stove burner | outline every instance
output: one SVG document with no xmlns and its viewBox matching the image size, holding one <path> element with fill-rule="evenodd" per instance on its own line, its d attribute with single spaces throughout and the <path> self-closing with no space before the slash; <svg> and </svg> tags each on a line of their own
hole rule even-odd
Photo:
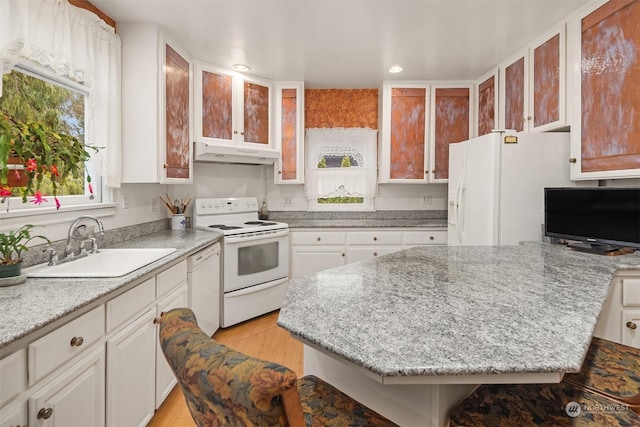
<svg viewBox="0 0 640 427">
<path fill-rule="evenodd" d="M 243 223 L 246 225 L 259 225 L 263 226 L 276 225 L 276 223 L 274 222 L 256 221 L 250 221 Z"/>
<path fill-rule="evenodd" d="M 243 227 L 237 226 L 230 226 L 219 224 L 215 224 L 217 225 L 210 225 L 207 227 L 211 228 L 215 228 L 223 230 L 231 230 L 236 229 L 240 229 Z"/>
</svg>

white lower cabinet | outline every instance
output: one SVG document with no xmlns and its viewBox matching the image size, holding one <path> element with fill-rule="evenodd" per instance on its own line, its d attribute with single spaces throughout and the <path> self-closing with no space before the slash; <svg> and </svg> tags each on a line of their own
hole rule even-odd
<svg viewBox="0 0 640 427">
<path fill-rule="evenodd" d="M 85 355 L 81 356 L 73 365 L 50 380 L 42 383 L 29 397 L 29 427 L 41 426 L 52 427 L 99 427 L 105 425 L 105 353 L 103 345 L 97 345 Z"/>
<path fill-rule="evenodd" d="M 143 314 L 119 332 L 107 340 L 107 426 L 145 426 L 154 415 L 155 407 L 155 364 L 151 362 L 155 360 L 156 328 L 154 321 L 156 314 L 156 307 L 150 307 Z"/>
<path fill-rule="evenodd" d="M 155 396 L 156 408 L 157 410 L 172 390 L 177 381 L 162 351 L 158 337 L 158 330 L 155 334 L 156 338 L 155 342 L 156 348 L 155 357 L 156 361 L 155 382 Z M 188 289 L 185 274 L 185 281 L 181 283 L 179 287 L 158 302 L 157 309 L 157 316 L 161 316 L 165 312 L 174 308 L 187 307 L 188 301 Z"/>
<path fill-rule="evenodd" d="M 0 427 L 28 427 L 27 402 L 23 399 L 15 401 L 0 409 Z"/>
<path fill-rule="evenodd" d="M 296 229 L 290 230 L 291 257 L 291 277 L 293 278 L 340 266 L 349 263 L 371 259 L 415 246 L 442 245 L 447 245 L 447 229 L 420 228 L 372 229 L 359 228 L 342 230 L 330 229 Z"/>
<path fill-rule="evenodd" d="M 633 347 L 640 348 L 640 270 L 621 270 L 615 277 L 610 294 L 601 312 L 594 334 L 595 336 Z"/>
</svg>

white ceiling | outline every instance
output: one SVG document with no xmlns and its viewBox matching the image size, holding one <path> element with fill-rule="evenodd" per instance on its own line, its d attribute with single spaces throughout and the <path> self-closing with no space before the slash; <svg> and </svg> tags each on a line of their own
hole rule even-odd
<svg viewBox="0 0 640 427">
<path fill-rule="evenodd" d="M 476 79 L 590 0 L 323 0 L 91 0 L 94 4 L 118 22 L 157 22 L 195 58 L 225 67 L 241 62 L 252 67 L 251 74 L 275 80 L 304 80 L 306 88 L 377 88 L 383 80 L 453 80 Z M 395 63 L 405 68 L 402 73 L 392 75 L 386 70 Z"/>
</svg>

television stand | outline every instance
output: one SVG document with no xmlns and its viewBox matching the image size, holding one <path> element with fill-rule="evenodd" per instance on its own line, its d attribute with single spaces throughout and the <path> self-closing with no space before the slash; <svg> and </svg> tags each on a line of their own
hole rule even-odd
<svg viewBox="0 0 640 427">
<path fill-rule="evenodd" d="M 577 251 L 597 254 L 604 255 L 612 255 L 616 252 L 620 251 L 621 247 L 614 245 L 610 245 L 590 243 L 584 243 L 581 242 L 577 243 L 571 243 L 566 246 Z"/>
</svg>

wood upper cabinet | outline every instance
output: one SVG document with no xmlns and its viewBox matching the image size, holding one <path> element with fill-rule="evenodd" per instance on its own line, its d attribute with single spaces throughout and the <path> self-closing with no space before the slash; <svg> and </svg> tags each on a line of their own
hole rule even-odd
<svg viewBox="0 0 640 427">
<path fill-rule="evenodd" d="M 430 182 L 448 182 L 448 174 L 449 144 L 470 139 L 470 130 L 472 125 L 471 102 L 472 84 L 461 85 L 447 84 L 440 84 L 432 86 L 432 131 L 430 149 L 431 170 Z"/>
<path fill-rule="evenodd" d="M 192 145 L 192 66 L 188 53 L 163 32 L 157 24 L 145 23 L 124 23 L 117 28 L 122 42 L 122 181 L 128 183 L 191 183 L 193 178 Z"/>
<path fill-rule="evenodd" d="M 639 118 L 640 104 L 640 24 L 640 0 L 619 0 L 592 4 L 567 22 L 569 26 L 572 78 L 572 92 L 576 103 L 573 108 L 571 155 L 571 179 L 599 179 L 640 177 L 640 122 Z"/>
<path fill-rule="evenodd" d="M 226 145 L 253 145 L 258 144 L 263 147 L 268 147 L 271 142 L 271 109 L 272 83 L 258 78 L 242 75 L 202 61 L 195 61 L 195 140 L 201 142 Z"/>
<path fill-rule="evenodd" d="M 496 69 L 486 74 L 476 81 L 477 117 L 476 136 L 481 136 L 489 133 L 498 128 L 498 70 Z"/>
<path fill-rule="evenodd" d="M 275 164 L 274 171 L 274 183 L 279 184 L 304 184 L 304 82 L 277 82 L 275 86 L 276 100 L 275 129 L 276 149 L 281 153 Z"/>
<path fill-rule="evenodd" d="M 381 92 L 382 100 L 381 104 L 382 108 L 380 131 L 379 183 L 424 183 L 429 182 L 428 158 L 429 154 L 428 143 L 429 104 L 430 88 L 428 84 L 420 82 L 384 82 Z"/>
<path fill-rule="evenodd" d="M 500 67 L 500 127 L 520 131 L 546 131 L 561 128 L 567 126 L 565 102 L 566 65 L 565 56 L 566 47 L 565 36 L 565 25 L 561 24 L 553 28 L 534 41 L 526 48 L 506 60 Z"/>
</svg>

